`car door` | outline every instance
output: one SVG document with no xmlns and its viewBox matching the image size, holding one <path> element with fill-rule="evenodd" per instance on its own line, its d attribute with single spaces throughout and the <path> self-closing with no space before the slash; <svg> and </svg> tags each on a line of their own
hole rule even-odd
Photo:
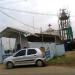
<svg viewBox="0 0 75 75">
<path fill-rule="evenodd" d="M 27 63 L 32 64 L 36 63 L 34 62 L 37 57 L 37 51 L 34 49 L 28 49 L 27 52 L 26 59 Z"/>
<path fill-rule="evenodd" d="M 18 52 L 14 55 L 14 57 L 13 62 L 14 60 L 15 65 L 22 65 L 26 62 L 25 61 L 26 50 L 22 50 Z"/>
</svg>

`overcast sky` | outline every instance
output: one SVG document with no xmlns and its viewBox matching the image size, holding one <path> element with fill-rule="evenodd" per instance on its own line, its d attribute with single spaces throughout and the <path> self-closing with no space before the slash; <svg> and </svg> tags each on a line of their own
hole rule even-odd
<svg viewBox="0 0 75 75">
<path fill-rule="evenodd" d="M 32 32 L 37 31 L 39 31 L 42 26 L 43 31 L 44 29 L 45 31 L 48 27 L 48 24 L 51 24 L 52 26 L 52 28 L 57 29 L 58 29 L 58 16 L 57 16 L 59 12 L 59 10 L 64 8 L 68 10 L 69 11 L 71 16 L 70 21 L 71 19 L 71 25 L 73 29 L 74 33 L 74 37 L 75 35 L 75 29 L 74 31 L 75 27 L 75 20 L 74 22 L 75 18 L 75 4 L 74 0 L 0 0 L 0 26 L 0 30 L 6 27 L 7 26 L 15 27 L 20 29 L 20 28 L 25 30 L 28 31 Z M 49 15 L 44 15 L 36 14 L 32 14 L 25 12 L 27 13 L 21 12 L 12 11 L 1 8 L 2 7 L 14 9 L 26 11 L 45 14 L 51 14 Z M 2 14 L 2 13 L 1 11 L 2 11 L 13 17 L 17 19 L 18 21 L 14 20 L 12 18 L 5 16 L 7 15 Z M 29 27 L 32 26 L 36 27 L 35 31 L 34 28 Z M 25 25 L 24 24 L 27 24 L 28 25 L 30 26 L 25 26 Z M 17 22 L 20 21 L 21 23 Z M 23 23 L 25 23 L 23 24 L 22 23 Z"/>
</svg>

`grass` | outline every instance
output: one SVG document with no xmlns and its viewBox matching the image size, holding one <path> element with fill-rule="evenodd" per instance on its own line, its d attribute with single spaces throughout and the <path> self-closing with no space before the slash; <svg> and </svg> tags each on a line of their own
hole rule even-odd
<svg viewBox="0 0 75 75">
<path fill-rule="evenodd" d="M 73 52 L 69 52 L 65 53 L 65 55 L 57 57 L 55 57 L 47 62 L 49 66 L 50 65 L 57 65 L 70 66 L 75 66 L 75 51 L 71 51 Z"/>
</svg>

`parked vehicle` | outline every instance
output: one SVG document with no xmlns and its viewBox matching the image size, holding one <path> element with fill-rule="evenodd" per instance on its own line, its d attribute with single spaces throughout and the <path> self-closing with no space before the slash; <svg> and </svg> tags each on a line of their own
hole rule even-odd
<svg viewBox="0 0 75 75">
<path fill-rule="evenodd" d="M 45 61 L 45 56 L 40 49 L 36 48 L 25 48 L 27 49 L 22 49 L 17 52 L 11 56 L 10 56 L 3 60 L 5 61 L 3 63 L 5 64 L 6 68 L 10 68 L 8 69 L 15 67 L 13 66 L 25 65 L 29 65 L 34 64 L 40 67 L 44 66 L 46 62 Z"/>
</svg>

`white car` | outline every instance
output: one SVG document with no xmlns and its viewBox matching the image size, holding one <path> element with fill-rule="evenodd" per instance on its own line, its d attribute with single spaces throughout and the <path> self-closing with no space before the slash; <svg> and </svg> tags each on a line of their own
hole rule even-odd
<svg viewBox="0 0 75 75">
<path fill-rule="evenodd" d="M 35 64 L 40 67 L 45 65 L 45 56 L 40 49 L 36 48 L 25 48 L 27 49 L 22 49 L 17 52 L 11 56 L 7 57 L 6 60 L 5 58 L 3 63 L 5 64 L 6 68 L 10 68 L 9 69 L 14 67 L 15 66 L 22 65 L 26 65 Z"/>
</svg>

